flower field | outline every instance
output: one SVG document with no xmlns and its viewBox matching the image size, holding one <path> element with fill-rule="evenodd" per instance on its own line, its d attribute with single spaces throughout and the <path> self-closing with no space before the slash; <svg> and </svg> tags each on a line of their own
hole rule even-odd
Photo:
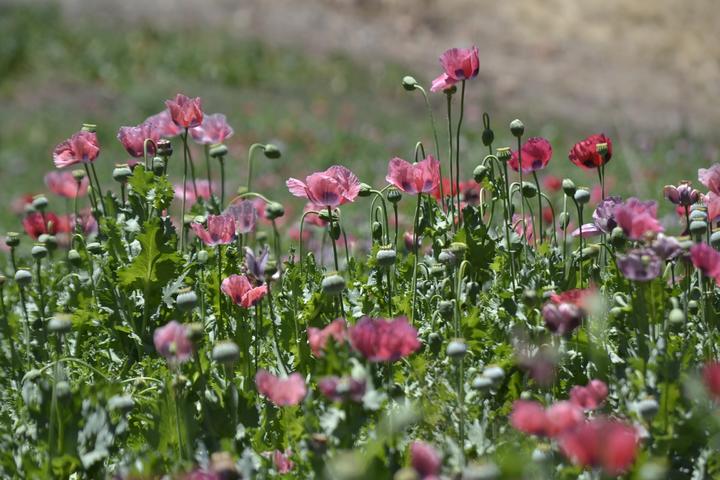
<svg viewBox="0 0 720 480">
<path fill-rule="evenodd" d="M 532 135 L 521 120 L 497 125 L 488 111 L 473 125 L 466 115 L 466 91 L 478 86 L 481 54 L 475 46 L 442 52 L 436 78 L 425 86 L 409 75 L 396 85 L 405 102 L 417 102 L 426 114 L 409 120 L 432 141 L 404 137 L 402 150 L 412 157 L 388 155 L 384 182 L 358 176 L 352 159 L 338 158 L 324 170 L 294 161 L 282 183 L 293 201 L 283 203 L 254 170 L 286 160 L 282 146 L 258 140 L 241 153 L 228 146 L 236 132 L 218 103 L 180 94 L 157 103 L 156 114 L 121 125 L 83 124 L 58 133 L 56 146 L 48 145 L 44 193 L 22 197 L 13 205 L 21 220 L 3 241 L 5 260 L 0 278 L 0 417 L 0 473 L 3 478 L 232 479 L 242 478 L 425 479 L 715 478 L 720 475 L 719 437 L 720 367 L 717 344 L 720 321 L 720 233 L 712 230 L 720 215 L 720 164 L 704 166 L 693 181 L 677 179 L 663 189 L 663 202 L 623 196 L 612 180 L 619 153 L 611 135 L 594 131 L 566 146 Z M 108 167 L 98 135 L 109 128 L 131 160 Z M 587 186 L 552 173 L 558 164 L 577 170 Z M 465 130 L 481 131 L 479 145 L 465 146 Z M 243 158 L 241 178 L 227 171 Z M 659 218 L 658 209 L 674 212 Z"/>
</svg>

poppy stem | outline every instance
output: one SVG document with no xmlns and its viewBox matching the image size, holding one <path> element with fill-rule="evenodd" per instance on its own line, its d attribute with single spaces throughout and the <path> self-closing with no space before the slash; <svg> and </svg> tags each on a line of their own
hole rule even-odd
<svg viewBox="0 0 720 480">
<path fill-rule="evenodd" d="M 517 149 L 518 157 L 518 169 L 520 184 L 520 198 L 521 218 L 523 236 L 527 242 L 527 231 L 525 214 L 524 195 L 523 167 L 522 160 L 522 136 L 517 136 L 518 151 Z M 525 243 L 521 243 L 521 256 L 524 251 Z"/>
<path fill-rule="evenodd" d="M 196 200 L 198 197 L 198 192 L 196 184 L 196 179 L 193 160 L 192 159 L 191 150 L 190 150 L 187 137 L 188 137 L 188 128 L 185 128 L 185 131 L 184 135 L 181 135 L 183 142 L 185 156 L 188 162 L 190 167 L 191 179 L 193 185 L 193 189 Z"/>
<path fill-rule="evenodd" d="M 217 157 L 220 165 L 221 185 L 220 210 L 221 212 L 224 208 L 225 188 L 225 175 L 224 160 L 224 156 Z"/>
<path fill-rule="evenodd" d="M 442 168 L 437 130 L 431 105 L 427 93 L 423 87 L 417 84 L 414 87 L 421 92 L 424 98 L 430 120 L 431 127 L 433 134 L 437 160 L 440 162 L 439 167 L 440 183 L 439 187 L 440 191 L 441 203 L 443 211 L 445 210 L 445 199 L 442 180 Z"/>
<path fill-rule="evenodd" d="M 248 154 L 248 174 L 246 186 L 247 192 L 251 191 L 252 178 L 253 156 L 256 149 L 260 148 L 264 150 L 266 145 L 259 143 L 254 143 L 249 147 Z"/>
<path fill-rule="evenodd" d="M 229 335 L 229 330 L 224 328 L 223 315 L 223 295 L 221 286 L 222 284 L 222 246 L 220 243 L 217 247 L 217 263 L 218 285 L 218 321 L 217 319 L 218 327 L 218 332 L 224 331 L 224 334 Z"/>
<path fill-rule="evenodd" d="M 460 200 L 460 187 L 459 189 L 460 181 L 459 179 L 460 175 L 460 163 L 459 159 L 460 147 L 460 133 L 463 122 L 464 112 L 465 86 L 466 82 L 464 79 L 461 84 L 461 95 L 459 116 L 456 130 L 455 155 L 455 192 L 457 199 L 458 226 L 462 226 L 462 220 Z"/>
<path fill-rule="evenodd" d="M 90 163 L 90 167 L 96 185 L 103 211 L 103 215 L 107 215 L 107 211 L 104 199 L 102 192 L 100 183 L 97 176 L 96 170 L 94 166 L 94 163 Z"/>
<path fill-rule="evenodd" d="M 453 154 L 452 115 L 452 91 L 446 91 L 447 105 L 448 135 L 448 139 L 449 147 L 448 152 L 450 171 L 450 179 L 451 189 L 449 198 L 450 198 L 449 204 L 453 228 L 453 232 L 456 228 L 455 221 L 455 213 L 454 196 L 452 192 L 454 184 Z M 440 181 L 442 184 L 442 177 Z"/>
<path fill-rule="evenodd" d="M 583 274 L 583 251 L 584 245 L 582 225 L 583 227 L 583 207 L 581 203 L 575 202 L 578 213 L 579 231 L 580 246 L 580 250 L 578 258 L 579 279 L 580 281 L 579 288 L 583 288 L 584 283 Z"/>
<path fill-rule="evenodd" d="M 517 280 L 516 275 L 514 254 L 512 249 L 510 237 L 510 225 L 511 219 L 510 208 L 511 204 L 510 200 L 509 183 L 507 161 L 502 161 L 503 166 L 504 200 L 504 218 L 506 238 L 506 245 L 510 261 L 510 265 L 513 287 L 513 297 L 515 294 L 515 290 L 517 287 Z"/>
<path fill-rule="evenodd" d="M 183 194 L 182 199 L 181 214 L 180 218 L 181 226 L 181 234 L 180 251 L 184 253 L 185 245 L 185 237 L 186 225 L 184 217 L 185 217 L 186 206 L 187 190 L 187 180 L 188 166 L 187 149 L 183 147 L 184 159 L 184 165 L 182 187 Z M 187 132 L 187 128 L 186 130 L 186 134 L 182 136 L 184 146 L 187 142 L 186 138 Z"/>
<path fill-rule="evenodd" d="M 204 153 L 206 166 L 207 178 L 208 182 L 209 194 L 211 200 L 213 195 L 212 182 L 211 167 L 209 155 L 209 145 L 205 143 L 204 148 Z M 222 211 L 222 203 L 220 208 Z"/>
<path fill-rule="evenodd" d="M 543 222 L 542 205 L 542 195 L 540 186 L 536 171 L 532 171 L 537 190 L 538 202 L 538 232 L 535 236 L 537 239 L 539 235 L 541 245 L 544 240 Z"/>
<path fill-rule="evenodd" d="M 416 301 L 417 279 L 418 257 L 418 222 L 421 200 L 421 194 L 417 193 L 417 200 L 414 217 L 413 226 L 413 250 L 414 256 L 413 260 L 412 293 L 411 320 L 411 324 L 414 324 Z"/>
</svg>

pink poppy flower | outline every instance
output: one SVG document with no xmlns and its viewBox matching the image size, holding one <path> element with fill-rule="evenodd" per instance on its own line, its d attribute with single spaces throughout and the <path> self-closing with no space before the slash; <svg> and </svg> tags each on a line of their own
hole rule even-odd
<svg viewBox="0 0 720 480">
<path fill-rule="evenodd" d="M 411 443 L 410 448 L 410 462 L 413 468 L 423 480 L 439 478 L 442 465 L 442 461 L 441 457 L 435 449 L 429 444 L 425 442 L 416 440 Z"/>
<path fill-rule="evenodd" d="M 715 194 L 715 193 L 711 191 L 707 194 L 702 196 L 702 202 L 707 208 L 708 221 L 713 222 L 717 221 L 720 217 L 720 195 Z M 684 219 L 685 217 L 685 212 L 684 208 L 677 213 Z"/>
<path fill-rule="evenodd" d="M 704 185 L 712 192 L 717 195 L 720 195 L 720 164 L 713 164 L 710 168 L 706 169 L 698 169 L 698 178 L 700 182 Z"/>
<path fill-rule="evenodd" d="M 547 190 L 551 192 L 559 192 L 562 188 L 562 178 L 552 175 L 548 175 L 543 178 L 543 187 Z"/>
<path fill-rule="evenodd" d="M 57 145 L 53 152 L 53 159 L 54 163 L 57 168 L 62 168 L 74 165 L 80 163 L 89 163 L 94 161 L 100 153 L 100 149 L 96 134 L 93 132 L 83 131 L 79 131 L 66 140 Z"/>
<path fill-rule="evenodd" d="M 547 139 L 540 137 L 531 137 L 523 144 L 521 149 L 522 157 L 522 172 L 529 173 L 545 168 L 552 157 L 552 147 Z M 517 151 L 513 151 L 508 164 L 514 171 L 519 171 L 519 156 Z"/>
<path fill-rule="evenodd" d="M 657 204 L 653 201 L 643 202 L 638 199 L 633 197 L 615 207 L 614 212 L 614 216 L 618 226 L 621 227 L 626 236 L 632 240 L 641 240 L 648 235 L 661 232 L 664 230 L 657 218 Z"/>
<path fill-rule="evenodd" d="M 371 362 L 391 362 L 410 355 L 419 349 L 421 345 L 417 336 L 417 330 L 410 325 L 405 317 L 400 317 L 390 320 L 379 318 L 362 317 L 354 326 L 349 327 L 349 336 L 352 347 Z"/>
<path fill-rule="evenodd" d="M 534 227 L 532 218 L 528 213 L 525 216 L 524 232 L 523 229 L 523 224 L 521 215 L 516 213 L 517 214 L 513 214 L 512 221 L 513 228 L 516 234 L 520 237 L 524 237 L 528 243 L 532 242 L 534 238 Z"/>
<path fill-rule="evenodd" d="M 51 171 L 45 175 L 44 179 L 45 183 L 51 192 L 62 197 L 72 199 L 86 195 L 88 190 L 89 182 L 88 177 L 83 177 L 79 184 L 71 172 L 65 171 Z"/>
<path fill-rule="evenodd" d="M 275 450 L 272 455 L 273 464 L 278 474 L 286 474 L 292 471 L 295 465 L 293 461 L 290 458 L 293 452 L 289 449 L 286 449 L 285 452 L 279 450 Z"/>
<path fill-rule="evenodd" d="M 592 135 L 574 145 L 569 153 L 569 160 L 574 164 L 585 169 L 595 169 L 610 161 L 612 154 L 612 142 L 610 138 L 601 133 Z M 607 143 L 607 153 L 604 157 L 597 152 L 597 143 Z"/>
<path fill-rule="evenodd" d="M 582 228 L 579 227 L 572 231 L 571 234 L 572 237 L 577 237 L 581 235 L 584 238 L 589 238 L 597 236 L 600 236 L 603 232 L 599 229 L 595 223 L 587 223 L 582 225 Z"/>
<path fill-rule="evenodd" d="M 202 103 L 200 97 L 190 98 L 182 94 L 177 94 L 174 99 L 166 100 L 165 104 L 170 114 L 172 120 L 178 127 L 187 129 L 199 126 L 203 120 Z"/>
<path fill-rule="evenodd" d="M 333 338 L 336 344 L 340 345 L 345 342 L 347 335 L 346 323 L 344 319 L 338 318 L 333 321 L 322 329 L 312 327 L 308 327 L 308 339 L 311 350 L 314 356 L 321 357 L 325 348 L 329 338 Z"/>
<path fill-rule="evenodd" d="M 129 155 L 136 158 L 143 157 L 145 141 L 149 139 L 156 143 L 160 138 L 159 130 L 149 123 L 144 122 L 136 126 L 121 126 L 117 134 L 117 138 L 125 148 Z M 151 142 L 148 142 L 147 151 L 149 155 L 155 155 L 155 148 Z"/>
<path fill-rule="evenodd" d="M 195 185 L 190 181 L 185 182 L 185 194 L 186 202 L 190 205 L 195 204 L 200 197 L 205 200 L 209 200 L 211 196 L 211 191 L 216 190 L 215 184 L 210 182 L 206 179 L 196 179 Z M 178 183 L 173 185 L 174 191 L 174 198 L 182 201 L 183 195 L 183 185 Z M 197 188 L 197 196 L 195 191 Z"/>
<path fill-rule="evenodd" d="M 560 451 L 575 464 L 587 468 L 602 468 L 607 475 L 616 476 L 628 470 L 634 463 L 638 447 L 638 440 L 637 433 L 632 426 L 619 421 L 602 418 L 596 418 L 580 425 L 576 428 L 565 433 L 559 439 Z"/>
<path fill-rule="evenodd" d="M 61 223 L 59 218 L 55 213 L 49 212 L 42 213 L 38 212 L 31 212 L 24 217 L 22 222 L 25 231 L 32 239 L 37 240 L 41 234 L 49 234 L 53 235 L 58 233 L 60 224 Z"/>
<path fill-rule="evenodd" d="M 720 402 L 720 362 L 709 362 L 703 367 L 702 374 L 702 379 L 705 386 L 709 393 L 716 402 Z"/>
<path fill-rule="evenodd" d="M 441 201 L 441 192 L 440 186 L 442 183 L 442 193 L 447 197 L 451 196 L 455 196 L 457 192 L 455 186 L 448 177 L 443 177 L 438 183 L 431 193 L 431 194 L 437 201 Z"/>
<path fill-rule="evenodd" d="M 582 409 L 570 401 L 560 401 L 550 406 L 545 412 L 546 420 L 546 435 L 553 438 L 565 432 L 574 428 L 582 423 L 585 419 Z"/>
<path fill-rule="evenodd" d="M 166 359 L 169 363 L 176 364 L 182 363 L 190 359 L 193 349 L 192 343 L 188 336 L 188 327 L 173 320 L 164 326 L 156 329 L 153 336 L 154 344 L 157 352 Z"/>
<path fill-rule="evenodd" d="M 547 429 L 547 421 L 545 409 L 539 402 L 526 400 L 518 400 L 514 402 L 512 411 L 510 415 L 510 422 L 513 427 L 518 430 L 525 433 L 538 436 L 545 436 Z"/>
<path fill-rule="evenodd" d="M 577 385 L 572 388 L 570 392 L 570 401 L 579 407 L 585 410 L 593 410 L 602 405 L 608 394 L 608 387 L 603 381 L 595 379 L 591 381 L 585 386 L 581 386 Z"/>
<path fill-rule="evenodd" d="M 221 476 L 217 473 L 213 471 L 205 469 L 198 468 L 178 478 L 181 480 L 221 480 Z"/>
<path fill-rule="evenodd" d="M 688 207 L 698 202 L 700 198 L 700 193 L 691 186 L 691 182 L 687 181 L 682 181 L 678 186 L 666 185 L 663 190 L 664 197 L 675 205 L 688 206 Z"/>
<path fill-rule="evenodd" d="M 93 235 L 98 233 L 98 225 L 97 221 L 89 209 L 82 210 L 77 217 L 73 214 L 60 217 L 60 225 L 59 230 L 63 231 L 65 223 L 67 226 L 67 232 L 74 231 L 77 227 L 85 236 Z"/>
<path fill-rule="evenodd" d="M 217 144 L 224 143 L 225 140 L 233 135 L 234 131 L 227 122 L 226 115 L 217 113 L 204 116 L 201 124 L 191 129 L 190 133 L 192 137 L 197 143 L 204 144 Z"/>
<path fill-rule="evenodd" d="M 151 129 L 152 138 L 157 137 L 168 139 L 178 136 L 182 133 L 182 129 L 173 122 L 169 109 L 166 109 L 158 113 L 147 118 L 143 123 L 149 125 Z"/>
<path fill-rule="evenodd" d="M 279 407 L 296 405 L 302 401 L 306 395 L 307 391 L 305 382 L 302 376 L 298 373 L 294 373 L 285 378 L 280 378 L 271 374 L 265 370 L 261 369 L 256 374 L 255 380 L 259 393 L 268 398 L 274 404 Z"/>
<path fill-rule="evenodd" d="M 286 181 L 286 185 L 291 193 L 297 197 L 302 197 L 306 198 L 317 205 L 321 205 L 325 208 L 329 207 L 333 208 L 345 203 L 354 201 L 360 190 L 360 183 L 358 178 L 347 168 L 340 166 L 333 166 L 322 172 L 316 172 L 307 177 L 305 183 L 292 177 Z"/>
<path fill-rule="evenodd" d="M 318 388 L 325 397 L 333 401 L 340 402 L 349 399 L 355 402 L 361 402 L 366 390 L 366 382 L 363 380 L 357 380 L 351 377 L 342 378 L 334 376 L 330 376 L 321 379 L 318 383 Z"/>
<path fill-rule="evenodd" d="M 228 215 L 209 215 L 207 218 L 207 229 L 200 224 L 195 222 L 191 223 L 191 228 L 197 236 L 207 246 L 227 245 L 233 241 L 235 236 L 235 223 L 233 218 Z"/>
<path fill-rule="evenodd" d="M 267 285 L 262 285 L 258 287 L 253 287 L 246 275 L 232 275 L 222 280 L 221 289 L 223 293 L 232 299 L 233 303 L 244 308 L 249 308 L 255 305 L 267 295 Z"/>
<path fill-rule="evenodd" d="M 223 213 L 223 214 L 231 216 L 235 221 L 237 235 L 244 234 L 254 231 L 257 223 L 258 214 L 253 201 L 251 200 L 241 200 L 228 205 Z"/>
<path fill-rule="evenodd" d="M 428 155 L 426 158 L 419 162 L 412 164 L 398 157 L 391 159 L 388 165 L 388 172 L 385 180 L 407 194 L 431 193 L 438 187 L 440 180 L 439 161 L 435 159 L 432 155 Z M 448 194 L 451 192 L 447 191 L 444 193 Z"/>
<path fill-rule="evenodd" d="M 433 80 L 430 91 L 435 92 L 445 90 L 460 81 L 476 77 L 479 71 L 479 59 L 477 46 L 466 49 L 462 48 L 453 48 L 446 51 L 442 54 L 439 60 L 444 70 L 443 74 Z"/>
<path fill-rule="evenodd" d="M 720 285 L 720 252 L 719 252 L 709 245 L 704 243 L 696 243 L 690 249 L 690 258 L 693 264 L 704 276 L 714 278 Z"/>
</svg>

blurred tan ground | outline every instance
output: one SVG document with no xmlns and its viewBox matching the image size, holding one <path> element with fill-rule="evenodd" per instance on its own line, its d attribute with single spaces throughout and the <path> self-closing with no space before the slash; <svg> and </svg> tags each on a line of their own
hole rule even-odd
<svg viewBox="0 0 720 480">
<path fill-rule="evenodd" d="M 88 14 L 102 15 L 113 22 L 147 20 L 170 28 L 178 22 L 204 27 L 226 28 L 240 36 L 258 37 L 275 45 L 287 45 L 313 52 L 347 51 L 380 69 L 384 59 L 401 62 L 422 82 L 427 83 L 438 73 L 437 56 L 449 46 L 479 45 L 481 58 L 480 84 L 471 88 L 484 108 L 496 108 L 534 115 L 547 115 L 550 120 L 569 121 L 581 125 L 673 132 L 684 128 L 695 134 L 708 135 L 720 126 L 720 17 L 718 0 L 505 0 L 121 0 L 61 0 L 68 20 L 78 21 Z"/>
</svg>

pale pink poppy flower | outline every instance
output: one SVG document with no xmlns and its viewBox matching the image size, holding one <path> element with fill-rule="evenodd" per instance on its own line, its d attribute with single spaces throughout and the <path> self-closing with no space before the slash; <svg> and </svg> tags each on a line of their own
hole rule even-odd
<svg viewBox="0 0 720 480">
<path fill-rule="evenodd" d="M 196 203 L 199 198 L 209 200 L 211 196 L 211 192 L 216 189 L 216 185 L 210 182 L 206 179 L 196 179 L 195 185 L 190 181 L 185 182 L 185 196 L 186 202 L 190 205 Z M 183 196 L 183 185 L 178 183 L 173 185 L 174 191 L 174 197 L 179 200 L 182 200 Z"/>
<path fill-rule="evenodd" d="M 74 134 L 68 139 L 62 142 L 56 146 L 53 152 L 53 157 L 54 163 L 57 168 L 62 168 L 81 163 L 91 163 L 97 158 L 100 152 L 99 144 L 95 133 L 83 130 Z"/>
<path fill-rule="evenodd" d="M 388 172 L 385 180 L 407 194 L 431 193 L 438 187 L 440 180 L 440 164 L 432 155 L 428 155 L 426 158 L 419 162 L 412 164 L 398 157 L 391 159 L 388 165 Z"/>
<path fill-rule="evenodd" d="M 267 285 L 262 285 L 258 287 L 253 287 L 246 275 L 232 275 L 222 280 L 221 289 L 223 293 L 232 299 L 233 303 L 244 308 L 249 308 L 257 304 L 267 293 Z"/>
<path fill-rule="evenodd" d="M 347 337 L 347 331 L 345 319 L 339 318 L 333 321 L 322 329 L 309 326 L 307 331 L 309 343 L 312 353 L 317 357 L 322 356 L 325 347 L 329 338 L 333 338 L 338 345 L 344 343 Z"/>
<path fill-rule="evenodd" d="M 585 386 L 575 385 L 570 392 L 570 401 L 576 405 L 586 410 L 594 410 L 603 404 L 608 394 L 608 387 L 603 381 L 595 379 L 590 382 Z"/>
<path fill-rule="evenodd" d="M 516 400 L 513 405 L 512 411 L 510 415 L 510 422 L 513 427 L 518 430 L 525 433 L 538 436 L 542 436 L 546 435 L 547 427 L 547 419 L 545 409 L 539 402 L 527 400 Z"/>
<path fill-rule="evenodd" d="M 153 140 L 147 143 L 147 151 L 148 155 L 155 155 L 154 141 L 155 145 L 160 138 L 159 130 L 149 123 L 144 122 L 136 126 L 123 126 L 118 130 L 117 137 L 130 156 L 137 158 L 144 156 L 145 150 L 145 140 Z"/>
<path fill-rule="evenodd" d="M 445 72 L 432 81 L 431 90 L 433 92 L 445 90 L 460 81 L 476 77 L 479 71 L 478 47 L 474 46 L 470 48 L 453 48 L 446 51 L 442 54 L 439 60 Z"/>
<path fill-rule="evenodd" d="M 698 170 L 698 178 L 700 182 L 704 185 L 712 192 L 717 195 L 720 195 L 720 164 L 713 164 L 710 168 L 706 169 L 702 168 Z"/>
<path fill-rule="evenodd" d="M 583 411 L 580 407 L 569 401 L 560 401 L 547 408 L 545 413 L 546 419 L 546 435 L 553 438 L 565 432 L 574 428 L 582 423 L 585 419 Z"/>
<path fill-rule="evenodd" d="M 45 183 L 50 191 L 55 194 L 62 197 L 72 199 L 86 195 L 88 190 L 89 182 L 88 177 L 83 177 L 79 183 L 70 171 L 51 171 L 45 175 L 44 179 Z"/>
<path fill-rule="evenodd" d="M 182 94 L 177 94 L 174 99 L 166 100 L 165 104 L 170 114 L 172 121 L 179 127 L 186 129 L 200 126 L 203 120 L 202 103 L 200 97 L 192 98 L 188 97 Z"/>
<path fill-rule="evenodd" d="M 167 139 L 175 137 L 182 133 L 182 129 L 173 122 L 169 109 L 166 109 L 158 113 L 147 118 L 143 123 L 148 125 L 151 127 L 152 135 Z"/>
<path fill-rule="evenodd" d="M 582 234 L 582 238 L 587 238 L 594 237 L 602 235 L 603 232 L 599 229 L 595 223 L 587 223 L 582 225 L 582 228 L 577 228 L 571 232 L 571 237 L 577 237 Z"/>
<path fill-rule="evenodd" d="M 191 228 L 197 236 L 207 246 L 227 245 L 233 241 L 235 237 L 235 223 L 233 218 L 227 215 L 209 215 L 207 218 L 207 229 L 203 225 L 195 222 L 191 223 Z"/>
<path fill-rule="evenodd" d="M 285 452 L 276 449 L 272 455 L 273 464 L 277 473 L 282 474 L 286 474 L 292 471 L 295 465 L 293 461 L 290 458 L 293 452 L 289 449 L 286 449 Z"/>
<path fill-rule="evenodd" d="M 236 230 L 237 235 L 249 233 L 255 230 L 258 217 L 258 213 L 254 203 L 252 200 L 240 200 L 228 205 L 223 213 L 230 216 L 235 220 Z"/>
<path fill-rule="evenodd" d="M 349 336 L 352 347 L 372 362 L 392 362 L 408 356 L 418 350 L 421 345 L 417 335 L 417 330 L 409 324 L 405 317 L 400 317 L 390 320 L 379 318 L 362 317 L 354 326 L 349 327 Z"/>
<path fill-rule="evenodd" d="M 262 368 L 257 373 L 255 379 L 256 385 L 259 393 L 266 397 L 274 404 L 280 407 L 297 405 L 303 400 L 307 393 L 306 385 L 302 376 L 298 373 L 293 373 L 287 377 L 281 378 L 271 374 Z"/>
<path fill-rule="evenodd" d="M 690 249 L 690 258 L 695 268 L 702 272 L 703 275 L 707 277 L 714 278 L 719 285 L 720 283 L 720 252 L 719 252 L 709 245 L 704 243 L 696 243 Z"/>
<path fill-rule="evenodd" d="M 175 364 L 186 362 L 191 357 L 192 351 L 192 343 L 188 337 L 188 327 L 173 320 L 164 326 L 156 329 L 153 338 L 156 351 L 162 356 L 166 358 L 168 362 Z"/>
<path fill-rule="evenodd" d="M 317 205 L 321 205 L 325 208 L 329 207 L 333 208 L 343 204 L 354 201 L 360 190 L 360 183 L 358 177 L 347 168 L 340 166 L 333 166 L 322 172 L 314 173 L 307 177 L 305 183 L 292 177 L 285 182 L 289 190 L 294 196 L 306 198 Z"/>
<path fill-rule="evenodd" d="M 224 143 L 225 140 L 233 135 L 234 131 L 227 122 L 225 114 L 215 113 L 216 114 L 205 115 L 200 125 L 193 128 L 190 131 L 191 136 L 197 143 L 210 145 Z"/>
</svg>

